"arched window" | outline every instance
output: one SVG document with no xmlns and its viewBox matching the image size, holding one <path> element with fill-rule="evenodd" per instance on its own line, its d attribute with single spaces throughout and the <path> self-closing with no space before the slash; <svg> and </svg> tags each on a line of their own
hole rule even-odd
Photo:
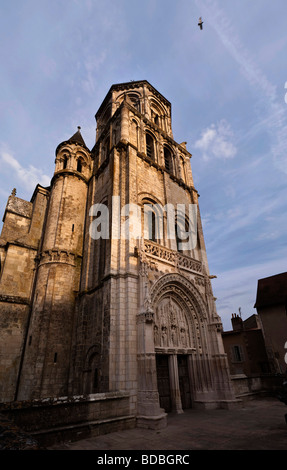
<svg viewBox="0 0 287 470">
<path fill-rule="evenodd" d="M 107 242 L 107 231 L 106 234 L 104 233 L 103 234 L 99 239 L 97 243 L 98 249 L 98 278 L 99 282 L 104 276 L 107 262 L 107 251 L 108 247 Z M 108 209 L 106 214 L 104 213 L 102 214 L 103 220 L 103 224 L 108 224 L 106 228 L 106 230 L 109 230 L 109 220 L 104 220 L 105 216 L 109 215 Z M 105 202 L 101 203 L 108 208 L 108 204 L 105 200 Z M 101 229 L 103 233 L 104 231 L 105 233 L 105 228 L 101 225 Z"/>
<path fill-rule="evenodd" d="M 78 159 L 77 162 L 77 170 L 78 172 L 82 172 L 82 163 L 81 159 Z"/>
<path fill-rule="evenodd" d="M 84 370 L 84 379 L 83 381 L 84 393 L 88 394 L 93 393 L 99 393 L 101 386 L 101 364 L 100 345 L 93 345 L 87 353 Z"/>
<path fill-rule="evenodd" d="M 170 174 L 172 171 L 172 154 L 169 148 L 165 146 L 164 149 L 164 161 L 166 172 L 167 170 Z"/>
<path fill-rule="evenodd" d="M 146 137 L 146 153 L 149 158 L 153 160 L 155 159 L 154 145 L 154 141 L 153 137 L 149 134 L 147 132 Z"/>
<path fill-rule="evenodd" d="M 165 130 L 164 127 L 165 121 L 164 116 L 167 116 L 167 112 L 164 106 L 154 99 L 151 99 L 150 104 L 151 120 L 158 126 Z"/>
<path fill-rule="evenodd" d="M 140 107 L 139 96 L 136 94 L 130 94 L 132 93 L 128 94 L 128 97 L 132 106 L 138 111 L 140 111 Z"/>
<path fill-rule="evenodd" d="M 102 162 L 108 157 L 110 148 L 110 135 L 108 134 L 106 138 L 103 141 L 101 145 L 101 162 Z"/>
<path fill-rule="evenodd" d="M 153 241 L 156 241 L 157 239 L 157 234 L 156 217 L 155 212 L 151 211 L 150 213 L 149 228 L 149 239 Z"/>
<path fill-rule="evenodd" d="M 67 168 L 68 158 L 65 154 L 64 156 L 63 163 L 63 169 L 66 169 Z"/>
<path fill-rule="evenodd" d="M 160 205 L 148 200 L 143 203 L 144 221 L 144 238 L 148 239 L 155 242 L 159 243 L 162 238 L 163 240 L 163 214 Z"/>
<path fill-rule="evenodd" d="M 183 252 L 191 249 L 192 243 L 191 237 L 193 236 L 193 232 L 191 230 L 189 219 L 180 215 L 179 214 L 176 218 L 175 232 L 176 238 L 177 250 L 182 253 Z"/>
</svg>

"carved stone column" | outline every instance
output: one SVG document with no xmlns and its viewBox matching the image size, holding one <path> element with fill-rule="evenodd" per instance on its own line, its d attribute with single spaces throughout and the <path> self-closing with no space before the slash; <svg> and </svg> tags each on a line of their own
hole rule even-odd
<svg viewBox="0 0 287 470">
<path fill-rule="evenodd" d="M 127 107 L 124 102 L 122 109 L 121 116 L 121 141 L 125 143 L 128 142 L 129 138 L 129 111 Z"/>
<path fill-rule="evenodd" d="M 138 314 L 137 320 L 138 338 L 138 353 L 137 357 L 138 361 L 138 410 L 137 423 L 138 427 L 141 427 L 153 429 L 159 429 L 167 426 L 166 415 L 163 409 L 160 408 L 157 382 L 156 357 L 154 350 L 154 341 L 153 337 L 154 321 L 154 315 L 152 311 L 145 311 Z"/>
<path fill-rule="evenodd" d="M 156 359 L 154 340 L 154 314 L 150 297 L 147 275 L 147 266 L 141 250 L 140 285 L 140 300 L 141 308 L 137 318 L 138 352 L 137 356 L 138 362 L 138 412 L 137 423 L 138 427 L 143 427 L 153 429 L 165 428 L 167 424 L 166 417 L 166 413 L 160 408 L 157 382 Z"/>
</svg>

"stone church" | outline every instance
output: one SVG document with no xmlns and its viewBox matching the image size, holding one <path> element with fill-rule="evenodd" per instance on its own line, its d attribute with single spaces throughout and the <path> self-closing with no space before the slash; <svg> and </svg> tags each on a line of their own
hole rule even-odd
<svg viewBox="0 0 287 470">
<path fill-rule="evenodd" d="M 87 149 L 79 128 L 73 136 L 59 144 L 55 152 L 55 170 L 49 188 L 37 185 L 30 201 L 20 199 L 14 190 L 8 200 L 4 215 L 0 244 L 0 402 L 13 409 L 13 404 L 26 403 L 35 413 L 50 400 L 57 406 L 49 427 L 69 425 L 68 419 L 61 411 L 63 403 L 70 406 L 70 417 L 77 414 L 77 422 L 110 423 L 129 421 L 133 425 L 156 429 L 165 425 L 169 411 L 181 413 L 188 407 L 227 407 L 235 401 L 221 335 L 222 327 L 213 296 L 198 203 L 198 193 L 194 186 L 190 162 L 191 154 L 187 151 L 185 142 L 179 144 L 174 140 L 171 123 L 171 103 L 148 82 L 144 80 L 112 85 L 95 116 L 97 124 L 95 144 L 92 150 Z M 78 402 L 84 410 L 75 412 Z"/>
</svg>

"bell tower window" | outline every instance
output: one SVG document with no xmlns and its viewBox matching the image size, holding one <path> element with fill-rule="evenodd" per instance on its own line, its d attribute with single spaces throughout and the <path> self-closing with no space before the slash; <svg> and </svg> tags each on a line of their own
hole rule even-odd
<svg viewBox="0 0 287 470">
<path fill-rule="evenodd" d="M 131 101 L 132 106 L 138 111 L 139 111 L 139 101 L 138 96 L 130 95 L 129 96 L 129 97 Z"/>
<path fill-rule="evenodd" d="M 170 150 L 166 147 L 164 147 L 164 161 L 166 172 L 167 170 L 170 174 L 172 170 L 172 155 Z"/>
<path fill-rule="evenodd" d="M 150 159 L 154 160 L 154 140 L 150 134 L 146 134 L 146 153 L 147 155 Z"/>
<path fill-rule="evenodd" d="M 143 218 L 144 234 L 144 238 L 152 241 L 158 243 L 160 243 L 163 238 L 163 214 L 161 208 L 157 204 L 152 201 L 146 200 L 143 204 Z"/>
<path fill-rule="evenodd" d="M 191 246 L 191 238 L 192 234 L 189 220 L 188 218 L 184 218 L 181 216 L 177 216 L 176 221 L 175 231 L 176 239 L 177 251 L 182 253 L 187 250 L 190 250 Z"/>
</svg>

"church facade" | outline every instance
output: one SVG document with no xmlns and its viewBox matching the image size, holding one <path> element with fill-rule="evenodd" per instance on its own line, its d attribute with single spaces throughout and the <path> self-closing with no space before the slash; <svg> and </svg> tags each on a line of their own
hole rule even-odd
<svg viewBox="0 0 287 470">
<path fill-rule="evenodd" d="M 112 85 L 96 115 L 97 126 L 95 147 L 89 151 L 79 129 L 71 138 L 59 144 L 56 150 L 55 171 L 49 187 L 37 186 L 30 201 L 21 200 L 13 191 L 7 202 L 0 241 L 1 270 L 0 275 L 0 403 L 6 403 L 74 396 L 106 402 L 109 397 L 125 397 L 125 412 L 118 405 L 113 413 L 134 416 L 138 426 L 154 428 L 166 425 L 167 412 L 174 411 L 180 413 L 191 407 L 226 407 L 235 402 L 221 335 L 222 327 L 213 296 L 198 203 L 198 193 L 194 186 L 190 162 L 191 155 L 186 148 L 186 143 L 177 143 L 173 137 L 171 122 L 171 104 L 146 80 Z"/>
</svg>

